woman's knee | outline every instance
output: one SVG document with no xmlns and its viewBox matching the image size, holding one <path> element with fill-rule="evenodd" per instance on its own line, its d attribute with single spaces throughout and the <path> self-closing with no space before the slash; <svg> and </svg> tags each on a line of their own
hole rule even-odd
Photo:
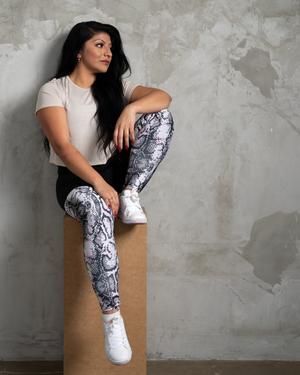
<svg viewBox="0 0 300 375">
<path fill-rule="evenodd" d="M 160 127 L 161 131 L 165 134 L 165 137 L 169 139 L 171 137 L 172 137 L 174 130 L 174 123 L 173 118 L 171 112 L 167 109 L 163 109 L 155 114 L 158 120 Z"/>
<path fill-rule="evenodd" d="M 159 111 L 151 113 L 144 114 L 138 121 L 137 123 L 141 122 L 145 124 L 147 123 L 150 124 L 155 124 L 157 125 L 158 123 L 165 124 L 169 124 L 172 129 L 174 128 L 174 124 L 173 119 L 171 112 L 167 109 L 164 109 Z"/>
<path fill-rule="evenodd" d="M 163 110 L 156 112 L 160 114 L 163 119 L 167 119 L 172 121 L 173 123 L 173 118 L 171 113 L 169 109 L 163 109 Z"/>
<path fill-rule="evenodd" d="M 171 113 L 168 109 L 164 109 L 155 113 L 154 114 L 156 121 L 161 125 L 163 125 L 169 127 L 171 133 L 172 132 L 174 131 L 174 125 L 173 118 Z"/>
<path fill-rule="evenodd" d="M 65 203 L 65 209 L 68 214 L 81 222 L 87 219 L 92 216 L 96 219 L 98 217 L 102 217 L 103 211 L 107 211 L 107 216 L 113 216 L 109 215 L 111 210 L 107 207 L 103 199 L 96 193 L 92 187 L 86 186 L 81 186 L 72 190 L 68 196 Z"/>
<path fill-rule="evenodd" d="M 165 109 L 161 111 L 160 110 L 163 121 L 164 124 L 168 124 L 172 133 L 174 132 L 174 124 L 173 117 L 171 113 L 168 109 Z"/>
</svg>

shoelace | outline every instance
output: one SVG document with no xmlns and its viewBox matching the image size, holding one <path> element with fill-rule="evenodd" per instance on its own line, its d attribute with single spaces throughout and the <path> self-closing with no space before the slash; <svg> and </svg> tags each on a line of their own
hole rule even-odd
<svg viewBox="0 0 300 375">
<path fill-rule="evenodd" d="M 126 342 L 125 337 L 125 333 L 123 327 L 122 321 L 118 317 L 114 317 L 111 322 L 106 323 L 106 330 L 111 332 L 107 332 L 107 336 L 110 348 L 112 349 L 116 347 L 123 346 Z"/>
<path fill-rule="evenodd" d="M 130 209 L 131 209 L 135 207 L 136 208 L 140 210 L 138 211 L 142 211 L 141 207 L 140 207 L 138 194 L 136 190 L 132 190 L 130 194 L 130 195 L 124 197 L 126 201 L 127 200 L 131 202 L 126 207 L 126 211 L 128 210 L 130 213 Z"/>
</svg>

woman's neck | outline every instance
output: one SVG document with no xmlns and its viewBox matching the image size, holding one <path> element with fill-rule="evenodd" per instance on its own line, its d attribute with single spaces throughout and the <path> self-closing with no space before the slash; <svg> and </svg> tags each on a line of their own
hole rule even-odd
<svg viewBox="0 0 300 375">
<path fill-rule="evenodd" d="M 90 73 L 81 71 L 81 69 L 79 69 L 76 67 L 74 71 L 69 75 L 70 80 L 76 85 L 83 88 L 90 88 L 93 84 L 95 80 L 96 79 L 95 74 Z"/>
</svg>

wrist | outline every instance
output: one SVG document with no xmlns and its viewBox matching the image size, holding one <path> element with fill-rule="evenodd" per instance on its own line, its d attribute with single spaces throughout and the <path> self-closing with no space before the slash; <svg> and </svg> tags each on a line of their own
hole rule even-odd
<svg viewBox="0 0 300 375">
<path fill-rule="evenodd" d="M 133 103 L 128 104 L 125 108 L 128 112 L 133 114 L 134 115 L 138 114 L 137 113 L 137 111 L 136 102 L 131 102 Z"/>
<path fill-rule="evenodd" d="M 92 179 L 91 184 L 95 190 L 98 188 L 100 188 L 103 184 L 104 183 L 105 183 L 104 179 L 101 176 L 101 175 L 96 172 L 96 174 L 94 178 Z"/>
</svg>

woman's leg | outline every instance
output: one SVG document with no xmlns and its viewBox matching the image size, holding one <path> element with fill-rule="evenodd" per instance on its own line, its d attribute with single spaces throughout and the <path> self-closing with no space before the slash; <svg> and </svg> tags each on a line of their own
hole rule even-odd
<svg viewBox="0 0 300 375">
<path fill-rule="evenodd" d="M 135 124 L 135 141 L 132 147 L 130 156 L 128 169 L 123 189 L 128 188 L 141 192 L 157 168 L 160 163 L 164 158 L 169 148 L 174 130 L 173 118 L 169 110 L 166 109 L 158 112 L 143 115 Z"/>
<path fill-rule="evenodd" d="M 72 190 L 65 201 L 65 209 L 68 214 L 79 221 L 83 227 L 84 245 L 84 259 L 92 285 L 101 307 L 102 311 L 114 310 L 119 308 L 119 294 L 118 287 L 119 263 L 113 234 L 114 224 L 114 216 L 111 209 L 109 209 L 103 200 L 91 187 L 85 186 L 81 186 Z"/>
<path fill-rule="evenodd" d="M 86 266 L 93 288 L 98 299 L 103 312 L 102 319 L 104 328 L 105 342 L 105 350 L 108 360 L 115 365 L 124 365 L 130 361 L 132 354 L 129 342 L 128 341 L 123 320 L 118 309 L 120 305 L 118 287 L 119 263 L 113 234 L 114 224 L 114 216 L 111 209 L 108 208 L 104 201 L 91 187 L 85 186 L 74 188 L 68 195 L 64 205 L 67 213 L 81 223 L 83 229 L 84 243 L 84 258 Z M 112 312 L 112 314 L 105 314 L 105 312 Z"/>
<path fill-rule="evenodd" d="M 148 221 L 140 205 L 138 194 L 145 186 L 168 151 L 174 130 L 173 120 L 170 112 L 166 109 L 158 112 L 144 115 L 135 123 L 135 141 L 132 147 L 129 159 L 129 164 L 124 186 L 120 198 L 120 208 L 119 215 L 123 222 L 127 224 L 143 224 Z"/>
</svg>

